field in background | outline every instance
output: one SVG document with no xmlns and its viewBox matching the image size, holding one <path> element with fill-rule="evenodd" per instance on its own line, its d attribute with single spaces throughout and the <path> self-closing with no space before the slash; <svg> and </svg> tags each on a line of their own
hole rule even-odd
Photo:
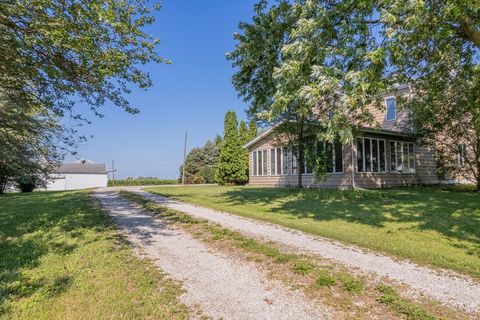
<svg viewBox="0 0 480 320">
<path fill-rule="evenodd" d="M 159 185 L 169 185 L 178 184 L 179 182 L 178 180 L 174 179 L 124 179 L 122 180 L 116 180 L 115 179 L 114 184 L 112 180 L 108 180 L 108 186 L 110 187 L 114 185 L 117 186 L 138 186 Z"/>
<path fill-rule="evenodd" d="M 135 257 L 124 239 L 120 237 L 108 218 L 88 196 L 86 192 L 61 192 L 55 193 L 38 192 L 30 194 L 11 194 L 0 196 L 0 319 L 75 319 L 188 319 L 188 309 L 176 300 L 181 291 L 179 286 L 167 278 L 146 261 Z"/>
<path fill-rule="evenodd" d="M 407 258 L 415 262 L 455 270 L 480 279 L 480 195 L 471 189 L 430 187 L 418 187 L 365 191 L 351 191 L 275 188 L 207 186 L 203 187 L 156 187 L 146 189 L 155 193 L 198 205 L 274 223 L 313 234 L 376 250 L 402 258 Z"/>
</svg>

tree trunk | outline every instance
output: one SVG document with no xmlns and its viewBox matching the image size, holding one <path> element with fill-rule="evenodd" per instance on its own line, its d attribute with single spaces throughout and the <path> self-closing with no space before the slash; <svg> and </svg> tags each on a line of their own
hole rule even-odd
<svg viewBox="0 0 480 320">
<path fill-rule="evenodd" d="M 300 125 L 298 139 L 298 183 L 297 187 L 299 188 L 303 188 L 303 173 L 302 169 L 304 168 L 304 127 L 303 121 L 298 125 Z"/>
<path fill-rule="evenodd" d="M 476 191 L 479 192 L 480 192 L 480 159 L 478 156 L 477 159 L 477 172 L 475 176 L 476 178 Z"/>
<path fill-rule="evenodd" d="M 476 188 L 477 192 L 480 192 L 480 133 L 477 133 L 477 143 L 475 153 L 476 166 L 477 170 L 476 175 L 474 172 L 474 177 L 476 177 Z"/>
</svg>

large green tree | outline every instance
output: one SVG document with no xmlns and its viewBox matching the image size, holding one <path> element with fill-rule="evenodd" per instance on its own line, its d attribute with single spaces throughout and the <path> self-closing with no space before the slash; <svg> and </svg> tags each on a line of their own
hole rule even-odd
<svg viewBox="0 0 480 320">
<path fill-rule="evenodd" d="M 0 137 L 0 171 L 4 173 L 2 183 L 12 179 L 12 172 L 17 175 L 24 171 L 28 175 L 46 174 L 62 157 L 65 152 L 72 152 L 78 140 L 76 133 L 60 125 L 65 117 L 69 118 L 69 123 L 85 120 L 87 111 L 74 107 L 77 102 L 84 102 L 97 115 L 101 116 L 100 107 L 108 102 L 132 113 L 138 112 L 137 105 L 131 105 L 126 96 L 136 87 L 147 88 L 152 84 L 148 75 L 140 66 L 150 62 L 168 62 L 157 55 L 156 48 L 159 41 L 145 32 L 145 28 L 154 22 L 152 12 L 159 9 L 159 5 L 142 0 L 109 1 L 105 0 L 4 0 L 0 6 L 0 127 L 2 133 Z"/>
<path fill-rule="evenodd" d="M 158 4 L 149 7 L 150 3 L 145 0 L 109 1 L 103 0 L 18 0 L 5 0 L 0 7 L 0 92 L 8 96 L 9 92 L 17 92 L 17 97 L 41 106 L 62 115 L 66 112 L 73 112 L 73 117 L 79 117 L 83 110 L 73 110 L 74 103 L 81 100 L 87 103 L 95 113 L 99 113 L 99 107 L 109 101 L 129 112 L 138 111 L 124 96 L 132 91 L 132 85 L 137 85 L 141 88 L 146 88 L 152 85 L 148 74 L 139 67 L 151 61 L 160 62 L 167 62 L 157 55 L 156 48 L 159 40 L 153 38 L 144 31 L 145 27 L 153 23 L 154 18 L 151 13 L 159 8 Z"/>
<path fill-rule="evenodd" d="M 219 153 L 222 137 L 217 137 L 212 141 L 207 141 L 202 147 L 194 148 L 188 153 L 185 163 L 185 181 L 187 184 L 212 183 L 216 182 L 214 178 L 219 157 Z M 183 165 L 180 168 L 180 174 L 183 174 Z"/>
<path fill-rule="evenodd" d="M 240 121 L 239 130 L 239 135 L 240 143 L 243 145 L 245 145 L 250 139 L 249 129 L 245 121 L 241 120 L 243 121 Z"/>
<path fill-rule="evenodd" d="M 248 182 L 248 165 L 245 158 L 245 153 L 239 131 L 239 127 L 236 113 L 233 111 L 228 111 L 225 116 L 224 129 L 224 135 L 220 150 L 220 155 L 216 173 L 215 176 L 215 180 L 222 185 L 241 185 Z"/>
<path fill-rule="evenodd" d="M 277 5 L 269 7 L 266 1 L 260 1 L 255 8 L 255 15 L 252 23 L 240 23 L 242 33 L 235 36 L 238 43 L 235 50 L 227 56 L 238 70 L 233 79 L 233 83 L 239 93 L 250 105 L 248 111 L 250 116 L 266 123 L 271 126 L 275 126 L 278 139 L 276 143 L 296 151 L 295 156 L 299 164 L 297 187 L 302 187 L 302 171 L 305 166 L 306 158 L 306 149 L 312 145 L 312 140 L 327 129 L 326 123 L 332 120 L 326 116 L 333 105 L 327 104 L 320 105 L 320 100 L 315 98 L 310 85 L 315 65 L 322 62 L 322 57 L 313 49 L 306 50 L 309 46 L 322 45 L 321 41 L 316 37 L 315 32 L 305 21 L 316 13 L 304 11 L 304 1 L 292 4 L 287 1 L 279 1 Z M 335 112 L 335 119 L 341 119 L 340 112 Z M 351 136 L 346 130 L 347 138 Z M 337 92 L 331 88 L 332 93 Z M 333 99 L 329 97 L 328 102 Z"/>
<path fill-rule="evenodd" d="M 350 141 L 363 125 L 375 126 L 369 107 L 384 108 L 382 94 L 388 91 L 394 92 L 399 84 L 410 84 L 413 92 L 408 99 L 400 99 L 400 106 L 414 111 L 413 123 L 404 127 L 425 137 L 424 141 L 437 148 L 437 155 L 452 162 L 456 158 L 442 152 L 448 148 L 438 148 L 439 137 L 447 137 L 453 151 L 456 143 L 467 144 L 469 177 L 473 177 L 480 189 L 480 136 L 478 95 L 480 18 L 478 1 L 449 1 L 347 0 L 338 1 L 318 0 L 297 0 L 292 2 L 280 1 L 269 7 L 266 1 L 259 1 L 252 24 L 240 24 L 241 34 L 236 36 L 238 43 L 230 58 L 238 69 L 232 81 L 239 92 L 251 105 L 250 112 L 267 120 L 268 124 L 276 124 L 286 114 L 305 117 L 309 108 L 318 108 L 321 114 L 331 113 L 330 119 L 321 122 L 320 137 L 329 140 L 339 138 L 346 142 Z"/>
<path fill-rule="evenodd" d="M 13 102 L 9 99 L 3 99 L 0 94 L 0 193 L 2 193 L 9 184 L 13 184 L 20 180 L 30 179 L 35 181 L 39 184 L 45 183 L 49 172 L 56 166 L 64 151 L 76 142 L 72 137 L 73 133 L 64 127 L 53 117 L 48 114 L 44 109 L 21 105 L 19 102 Z"/>
<path fill-rule="evenodd" d="M 480 105 L 479 101 L 480 51 L 480 28 L 479 1 L 435 1 L 365 0 L 361 1 L 306 1 L 307 5 L 301 5 L 303 11 L 308 11 L 312 17 L 307 24 L 313 29 L 323 42 L 322 46 L 307 45 L 306 50 L 315 50 L 318 56 L 325 55 L 326 59 L 319 66 L 318 78 L 313 74 L 311 86 L 316 89 L 333 84 L 341 84 L 339 88 L 346 99 L 345 109 L 356 115 L 368 114 L 368 110 L 362 110 L 362 106 L 373 104 L 382 107 L 382 93 L 395 90 L 398 84 L 410 84 L 411 92 L 407 99 L 400 99 L 400 106 L 411 111 L 413 115 L 410 122 L 405 124 L 405 129 L 422 137 L 424 142 L 436 150 L 437 160 L 450 171 L 461 174 L 475 183 L 480 191 Z M 322 99 L 324 92 L 312 90 L 314 99 Z M 458 166 L 458 157 L 465 157 L 465 164 Z M 309 37 L 308 32 L 301 31 L 300 37 Z M 458 154 L 461 149 L 464 155 Z"/>
<path fill-rule="evenodd" d="M 238 70 L 234 75 L 232 81 L 239 94 L 250 104 L 247 112 L 250 117 L 260 120 L 265 120 L 257 118 L 264 112 L 269 111 L 273 100 L 273 96 L 275 92 L 275 85 L 273 77 L 274 69 L 279 66 L 281 51 L 287 35 L 291 28 L 294 21 L 290 15 L 290 11 L 291 5 L 286 1 L 279 2 L 278 5 L 269 9 L 268 5 L 268 1 L 260 1 L 255 6 L 255 14 L 251 23 L 241 22 L 239 25 L 240 32 L 234 34 L 234 38 L 237 42 L 235 50 L 229 53 L 227 57 Z"/>
</svg>

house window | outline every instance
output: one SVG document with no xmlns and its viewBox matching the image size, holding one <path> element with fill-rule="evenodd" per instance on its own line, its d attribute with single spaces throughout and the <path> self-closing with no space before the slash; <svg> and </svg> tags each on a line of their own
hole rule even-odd
<svg viewBox="0 0 480 320">
<path fill-rule="evenodd" d="M 372 172 L 372 160 L 371 156 L 372 152 L 371 145 L 371 139 L 364 139 L 364 160 L 365 172 Z"/>
<path fill-rule="evenodd" d="M 298 157 L 298 147 L 294 146 L 290 150 L 283 148 L 271 149 L 270 155 L 276 153 L 276 160 L 271 160 L 271 166 L 276 166 L 276 171 L 271 171 L 276 173 L 276 175 L 297 175 L 300 170 L 302 174 L 313 174 L 313 168 L 307 159 L 309 159 L 308 148 L 305 149 L 304 164 L 300 169 Z M 314 156 L 317 157 L 325 154 L 327 158 L 327 173 L 343 173 L 343 147 L 341 143 L 329 143 L 319 142 L 314 145 L 317 147 L 312 149 L 316 151 Z"/>
<path fill-rule="evenodd" d="M 268 150 L 263 150 L 263 175 L 266 176 L 268 175 Z"/>
<path fill-rule="evenodd" d="M 295 175 L 296 174 L 298 174 L 298 149 L 295 145 L 292 149 L 292 154 L 291 158 L 292 160 L 291 173 Z"/>
<path fill-rule="evenodd" d="M 276 173 L 277 175 L 281 175 L 285 173 L 282 170 L 283 166 L 282 165 L 283 160 L 282 155 L 282 148 L 277 148 L 276 151 Z"/>
<path fill-rule="evenodd" d="M 460 144 L 458 145 L 457 146 L 457 152 L 455 157 L 457 166 L 461 167 L 465 167 L 466 163 L 466 156 L 467 154 L 466 149 L 466 145 L 464 144 Z"/>
<path fill-rule="evenodd" d="M 327 162 L 326 165 L 326 169 L 327 173 L 343 173 L 343 145 L 339 142 L 332 143 L 320 141 L 317 144 L 317 152 L 318 156 L 326 157 Z"/>
<path fill-rule="evenodd" d="M 282 148 L 275 148 L 270 150 L 270 165 L 271 175 L 273 176 L 277 175 L 281 175 L 283 174 L 282 169 Z"/>
<path fill-rule="evenodd" d="M 415 152 L 414 143 L 408 142 L 390 141 L 391 171 L 402 173 L 415 173 Z"/>
<path fill-rule="evenodd" d="M 396 107 L 396 101 L 395 97 L 390 97 L 385 99 L 387 112 L 386 115 L 386 119 L 387 121 L 391 121 L 396 119 L 397 112 Z"/>
<path fill-rule="evenodd" d="M 385 158 L 386 160 L 385 147 L 385 140 L 369 138 L 357 138 L 357 172 L 386 172 L 386 165 Z"/>
<path fill-rule="evenodd" d="M 268 150 L 261 150 L 257 151 L 253 151 L 252 155 L 253 169 L 253 176 L 264 176 L 268 175 Z"/>
<path fill-rule="evenodd" d="M 283 165 L 283 174 L 290 174 L 291 155 L 291 154 L 287 149 L 283 149 L 283 161 L 282 159 Z"/>
<path fill-rule="evenodd" d="M 274 176 L 277 174 L 276 171 L 276 154 L 275 149 L 271 149 L 270 152 L 270 173 L 273 177 Z"/>
<path fill-rule="evenodd" d="M 261 176 L 262 174 L 263 176 L 263 155 L 262 151 L 257 151 L 257 156 L 258 168 L 257 175 Z"/>
</svg>

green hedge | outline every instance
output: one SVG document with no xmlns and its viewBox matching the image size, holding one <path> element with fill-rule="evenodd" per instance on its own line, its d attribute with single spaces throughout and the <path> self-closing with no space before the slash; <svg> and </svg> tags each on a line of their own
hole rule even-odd
<svg viewBox="0 0 480 320">
<path fill-rule="evenodd" d="M 178 180 L 174 179 L 173 180 L 157 179 L 126 179 L 124 180 L 115 180 L 115 186 L 135 186 L 156 185 L 166 185 L 179 184 Z M 108 182 L 108 186 L 113 186 L 113 182 L 114 181 L 110 180 Z"/>
</svg>

